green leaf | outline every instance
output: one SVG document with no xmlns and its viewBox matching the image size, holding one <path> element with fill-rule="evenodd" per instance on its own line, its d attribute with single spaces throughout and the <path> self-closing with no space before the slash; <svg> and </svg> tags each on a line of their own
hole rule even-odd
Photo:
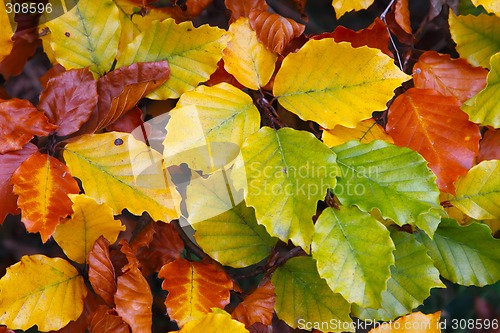
<svg viewBox="0 0 500 333">
<path fill-rule="evenodd" d="M 384 141 L 377 140 L 367 144 L 363 144 L 357 141 L 352 141 L 340 146 L 331 148 L 337 153 L 337 162 L 342 171 L 342 175 L 334 191 L 343 205 L 347 206 L 355 205 L 365 212 L 369 212 L 374 208 L 378 208 L 384 218 L 393 219 L 398 225 L 411 224 L 418 224 L 427 223 L 423 220 L 432 209 L 441 210 L 439 203 L 439 191 L 435 182 L 437 178 L 427 166 L 427 163 L 419 154 L 408 148 L 395 146 Z"/>
<path fill-rule="evenodd" d="M 289 326 L 296 328 L 302 323 L 329 322 L 330 326 L 328 331 L 335 332 L 354 331 L 353 323 L 349 316 L 350 308 L 349 303 L 338 294 L 332 292 L 325 281 L 321 279 L 316 269 L 316 265 L 315 260 L 310 257 L 302 256 L 289 259 L 286 263 L 275 271 L 272 277 L 272 282 L 275 287 L 276 300 L 275 305 L 275 310 L 279 318 L 286 322 Z"/>
<path fill-rule="evenodd" d="M 317 201 L 324 199 L 327 189 L 335 187 L 336 177 L 340 173 L 335 160 L 335 154 L 309 132 L 299 131 L 289 128 L 283 128 L 276 131 L 268 127 L 264 127 L 248 138 L 242 148 L 243 161 L 246 172 L 245 198 L 247 205 L 254 207 L 258 223 L 264 225 L 270 235 L 277 237 L 286 242 L 290 239 L 297 245 L 301 246 L 308 252 L 314 230 L 312 219 L 316 212 Z"/>
<path fill-rule="evenodd" d="M 500 278 L 500 240 L 494 239 L 491 235 L 491 230 L 487 225 L 481 224 L 475 222 L 467 226 L 460 226 L 455 220 L 449 219 L 443 219 L 432 240 L 422 233 L 417 234 L 419 240 L 427 247 L 429 255 L 433 260 L 441 275 L 452 282 L 467 286 L 471 285 L 480 286 L 480 287 L 497 282 Z"/>
<path fill-rule="evenodd" d="M 391 267 L 391 277 L 387 283 L 387 289 L 382 294 L 382 306 L 378 309 L 363 308 L 353 305 L 353 315 L 361 319 L 369 319 L 387 321 L 391 321 L 398 317 L 408 314 L 415 308 L 422 304 L 425 299 L 430 296 L 430 288 L 445 288 L 439 277 L 439 271 L 435 268 L 432 260 L 427 254 L 427 249 L 415 239 L 415 237 L 411 234 L 394 230 L 390 233 L 396 247 L 394 254 L 395 260 L 395 265 Z"/>
<path fill-rule="evenodd" d="M 199 86 L 194 90 L 183 94 L 174 109 L 169 112 L 170 118 L 167 125 L 167 134 L 163 143 L 164 147 L 164 154 L 166 165 L 179 165 L 186 162 L 191 169 L 210 173 L 231 163 L 240 152 L 240 148 L 246 138 L 257 131 L 260 126 L 260 114 L 249 95 L 227 83 L 222 83 L 211 87 Z"/>
<path fill-rule="evenodd" d="M 263 226 L 256 223 L 254 209 L 246 206 L 226 181 L 229 177 L 223 174 L 224 171 L 219 171 L 205 178 L 199 177 L 192 177 L 190 183 L 187 187 L 186 206 L 188 214 L 187 219 L 196 231 L 195 239 L 205 252 L 221 264 L 239 268 L 248 266 L 259 262 L 270 254 L 272 248 L 277 240 L 268 234 Z"/>
<path fill-rule="evenodd" d="M 129 65 L 135 62 L 147 62 L 163 60 L 168 60 L 171 71 L 170 79 L 154 92 L 148 95 L 149 98 L 160 99 L 177 98 L 185 92 L 192 90 L 201 82 L 206 81 L 217 68 L 217 63 L 222 57 L 222 51 L 227 44 L 228 36 L 224 30 L 206 25 L 196 28 L 189 21 L 176 24 L 174 19 L 169 18 L 162 21 L 155 21 L 129 44 L 117 58 L 117 67 Z"/>
<path fill-rule="evenodd" d="M 382 300 L 381 294 L 386 289 L 386 283 L 390 276 L 390 266 L 394 264 L 394 257 L 392 252 L 395 248 L 387 229 L 369 214 L 361 211 L 356 207 L 345 207 L 341 206 L 339 210 L 328 208 L 324 210 L 316 222 L 312 245 L 312 254 L 317 263 L 318 271 L 321 277 L 325 279 L 332 290 L 339 293 L 348 301 L 366 307 L 379 307 Z"/>
<path fill-rule="evenodd" d="M 491 69 L 487 77 L 487 86 L 481 91 L 463 104 L 461 109 L 469 115 L 469 120 L 484 126 L 491 126 L 495 128 L 500 128 L 500 100 L 497 98 L 500 94 L 500 52 L 490 58 Z"/>
<path fill-rule="evenodd" d="M 493 15 L 481 14 L 477 16 L 470 15 L 464 16 L 455 16 L 450 9 L 449 18 L 449 22 L 451 35 L 457 46 L 456 48 L 461 57 L 466 59 L 473 65 L 489 68 L 489 63 L 491 56 L 500 51 L 500 17 Z"/>
<path fill-rule="evenodd" d="M 119 11 L 112 0 L 95 1 L 91 0 L 80 0 L 77 5 L 65 14 L 45 24 L 50 28 L 50 45 L 53 50 L 56 60 L 67 69 L 83 68 L 88 67 L 96 75 L 101 76 L 110 71 L 114 60 L 117 54 L 121 28 L 119 17 Z"/>
</svg>

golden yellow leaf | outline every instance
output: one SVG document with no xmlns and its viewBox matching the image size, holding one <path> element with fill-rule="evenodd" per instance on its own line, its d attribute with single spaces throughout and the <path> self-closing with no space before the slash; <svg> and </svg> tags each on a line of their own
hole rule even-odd
<svg viewBox="0 0 500 333">
<path fill-rule="evenodd" d="M 277 54 L 267 50 L 263 44 L 258 40 L 256 32 L 251 29 L 248 18 L 242 17 L 230 25 L 229 30 L 232 38 L 223 52 L 224 68 L 238 80 L 242 85 L 254 90 L 257 90 L 268 83 L 273 74 L 277 58 Z"/>
<path fill-rule="evenodd" d="M 500 2 L 497 0 L 472 0 L 472 2 L 476 7 L 480 5 L 481 5 L 485 8 L 487 12 L 493 13 L 498 16 L 500 16 Z"/>
<path fill-rule="evenodd" d="M 358 11 L 364 9 L 366 9 L 373 4 L 374 0 L 333 0 L 332 2 L 332 6 L 334 7 L 336 14 L 336 18 L 338 19 L 342 16 L 347 12 L 352 11 Z"/>
<path fill-rule="evenodd" d="M 65 14 L 45 24 L 50 30 L 50 45 L 58 62 L 67 69 L 82 68 L 88 67 L 97 76 L 101 76 L 111 70 L 112 65 L 117 53 L 121 27 L 119 19 L 119 11 L 112 0 L 92 1 L 94 0 L 80 0 L 76 6 Z"/>
<path fill-rule="evenodd" d="M 83 195 L 68 195 L 73 203 L 72 208 L 74 213 L 68 221 L 59 225 L 58 226 L 53 236 L 55 240 L 62 249 L 69 259 L 82 264 L 86 262 L 96 240 L 102 235 L 112 244 L 115 242 L 120 231 L 124 231 L 126 227 L 121 224 L 120 220 L 115 220 L 113 216 L 113 212 L 112 208 L 105 204 L 98 204 L 93 198 Z"/>
<path fill-rule="evenodd" d="M 370 118 L 373 111 L 386 109 L 386 103 L 394 96 L 394 90 L 403 82 L 411 78 L 396 67 L 393 63 L 393 59 L 376 49 L 365 47 L 353 48 L 349 42 L 336 43 L 331 37 L 320 40 L 310 40 L 296 53 L 289 54 L 284 60 L 275 80 L 273 90 L 281 105 L 291 112 L 297 114 L 301 119 L 315 121 L 324 128 L 331 129 L 338 125 L 354 128 L 360 121 Z"/>
<path fill-rule="evenodd" d="M 373 329 L 368 333 L 437 333 L 441 332 L 441 328 L 440 321 L 441 312 L 439 310 L 438 312 L 431 314 L 426 315 L 420 312 L 415 312 L 400 318 L 394 322 L 387 323 Z"/>
<path fill-rule="evenodd" d="M 72 320 L 76 320 L 83 311 L 84 300 L 87 293 L 84 281 L 75 268 L 65 260 L 60 258 L 50 258 L 43 255 L 22 256 L 21 261 L 7 268 L 7 272 L 0 280 L 0 323 L 12 329 L 26 330 L 36 324 L 40 331 L 58 330 L 65 326 Z"/>
<path fill-rule="evenodd" d="M 122 210 L 126 208 L 133 214 L 140 215 L 146 210 L 154 220 L 161 220 L 167 222 L 179 217 L 177 210 L 180 200 L 180 196 L 175 189 L 170 177 L 162 167 L 162 158 L 161 154 L 137 140 L 131 134 L 115 132 L 101 134 L 83 135 L 77 140 L 65 146 L 63 156 L 73 175 L 81 180 L 86 194 L 95 199 L 99 203 L 106 203 L 113 208 L 114 214 L 120 214 Z"/>
<path fill-rule="evenodd" d="M 246 329 L 244 324 L 238 321 L 232 319 L 230 315 L 226 312 L 222 310 L 213 313 L 209 313 L 198 319 L 189 322 L 184 325 L 181 330 L 175 332 L 184 333 L 218 333 L 222 332 L 241 333 L 246 333 L 250 332 Z"/>
<path fill-rule="evenodd" d="M 208 80 L 210 76 L 217 68 L 217 63 L 222 57 L 222 51 L 227 44 L 228 36 L 225 30 L 204 25 L 196 29 L 191 22 L 175 23 L 174 19 L 169 18 L 161 22 L 155 21 L 122 50 L 117 60 L 117 67 L 129 65 L 135 62 L 147 62 L 163 60 L 168 60 L 171 71 L 170 79 L 147 97 L 154 99 L 160 99 L 177 98 L 185 92 L 192 90 L 201 82 Z"/>
<path fill-rule="evenodd" d="M 2 0 L 0 3 L 0 25 L 2 28 L 0 31 L 0 62 L 8 55 L 9 55 L 11 51 L 13 46 L 13 42 L 11 39 L 14 33 L 10 23 L 8 14 L 7 13 L 5 5 Z"/>
<path fill-rule="evenodd" d="M 369 118 L 371 119 L 364 120 L 357 124 L 355 128 L 350 128 L 339 125 L 335 126 L 332 130 L 325 129 L 322 134 L 322 141 L 329 147 L 337 146 L 352 140 L 357 140 L 363 143 L 368 143 L 374 140 L 383 140 L 393 144 L 393 139 L 387 134 L 382 126 L 376 123 L 375 119 Z"/>
</svg>

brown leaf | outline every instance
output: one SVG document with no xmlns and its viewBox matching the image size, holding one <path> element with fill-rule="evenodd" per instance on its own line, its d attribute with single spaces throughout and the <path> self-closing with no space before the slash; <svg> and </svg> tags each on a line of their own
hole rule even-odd
<svg viewBox="0 0 500 333">
<path fill-rule="evenodd" d="M 18 24 L 16 31 L 12 38 L 13 42 L 13 48 L 11 52 L 0 64 L 0 73 L 6 80 L 12 76 L 16 76 L 22 73 L 28 59 L 30 58 L 35 54 L 37 47 L 41 45 L 40 39 L 38 39 L 37 24 L 37 18 L 33 15 L 18 15 L 17 13 L 15 19 Z"/>
<path fill-rule="evenodd" d="M 131 328 L 132 333 L 144 333 L 151 332 L 152 320 L 152 307 L 153 297 L 149 286 L 146 280 L 137 266 L 131 266 L 128 270 L 118 277 L 117 290 L 115 297 L 116 311 Z"/>
<path fill-rule="evenodd" d="M 37 147 L 29 142 L 23 149 L 13 152 L 9 152 L 5 154 L 0 154 L 0 224 L 2 224 L 8 214 L 18 214 L 20 211 L 17 205 L 17 196 L 13 192 L 13 187 L 10 183 L 11 177 L 15 170 L 30 156 L 37 151 Z"/>
<path fill-rule="evenodd" d="M 134 252 L 130 246 L 126 239 L 122 239 L 119 243 L 121 247 L 120 248 L 120 252 L 124 254 L 127 260 L 127 264 L 120 269 L 125 273 L 127 271 L 133 268 L 141 268 L 140 263 L 138 259 L 136 257 Z"/>
<path fill-rule="evenodd" d="M 192 17 L 195 17 L 201 14 L 213 1 L 214 0 L 187 0 L 185 6 L 186 4 L 187 9 L 186 11 L 188 16 Z"/>
<path fill-rule="evenodd" d="M 240 303 L 235 309 L 232 314 L 233 318 L 245 324 L 247 328 L 257 322 L 267 325 L 271 325 L 274 311 L 275 298 L 274 287 L 269 279 L 264 285 L 260 286 Z"/>
<path fill-rule="evenodd" d="M 88 68 L 85 68 L 66 71 L 49 80 L 46 88 L 41 94 L 38 109 L 44 112 L 51 123 L 58 125 L 57 136 L 65 136 L 73 133 L 79 130 L 80 126 L 89 119 L 98 102 L 97 89 L 97 83 L 92 74 Z"/>
<path fill-rule="evenodd" d="M 28 232 L 39 232 L 44 244 L 54 232 L 56 227 L 60 223 L 60 219 L 72 214 L 72 203 L 67 194 L 77 194 L 81 191 L 77 182 L 73 179 L 67 166 L 55 158 L 46 154 L 35 152 L 22 163 L 14 173 L 11 179 L 14 193 L 18 195 L 18 205 L 21 210 L 22 214 L 21 220 L 25 225 Z"/>
<path fill-rule="evenodd" d="M 184 249 L 184 245 L 175 228 L 171 223 L 155 222 L 152 225 L 153 235 L 152 240 L 148 246 L 140 248 L 137 253 L 137 257 L 141 262 L 143 274 L 147 276 L 154 272 L 158 272 L 164 265 L 180 257 L 180 256 Z"/>
<path fill-rule="evenodd" d="M 413 80 L 416 88 L 427 89 L 433 89 L 438 91 L 445 96 L 453 96 L 463 103 L 476 94 L 486 86 L 486 78 L 488 71 L 481 67 L 475 67 L 471 65 L 464 59 L 452 59 L 448 54 L 440 54 L 434 51 L 427 51 L 421 55 L 413 70 Z"/>
<path fill-rule="evenodd" d="M 129 326 L 124 322 L 122 318 L 114 313 L 114 311 L 105 306 L 101 305 L 90 315 L 89 320 L 90 320 L 89 329 L 90 333 L 129 333 L 130 331 Z"/>
<path fill-rule="evenodd" d="M 189 321 L 199 318 L 206 314 L 211 312 L 212 307 L 224 308 L 230 302 L 230 290 L 232 286 L 232 281 L 221 267 L 213 263 L 191 262 L 184 259 L 178 259 L 163 266 L 159 272 L 158 277 L 163 278 L 162 288 L 169 292 L 165 302 L 168 313 L 171 319 L 176 321 L 180 327 Z"/>
<path fill-rule="evenodd" d="M 89 254 L 88 264 L 89 262 L 89 280 L 96 294 L 100 296 L 108 305 L 112 306 L 114 303 L 114 295 L 117 289 L 115 277 L 115 271 L 111 261 L 109 250 L 109 243 L 105 237 L 101 236 L 94 244 L 93 248 Z"/>
<path fill-rule="evenodd" d="M 218 63 L 218 67 L 216 71 L 210 76 L 209 80 L 205 82 L 205 85 L 209 86 L 213 86 L 218 84 L 224 82 L 228 83 L 240 89 L 244 89 L 245 87 L 237 81 L 235 77 L 226 71 L 224 67 L 224 62 L 222 58 Z"/>
<path fill-rule="evenodd" d="M 251 10 L 263 11 L 267 11 L 268 6 L 265 0 L 225 0 L 225 5 L 227 9 L 231 11 L 231 17 L 229 23 L 236 21 L 240 17 L 249 17 Z"/>
<path fill-rule="evenodd" d="M 44 75 L 39 78 L 40 83 L 44 89 L 46 88 L 49 80 L 55 77 L 64 72 L 65 72 L 65 68 L 61 65 L 60 64 L 56 64 L 48 70 Z"/>
<path fill-rule="evenodd" d="M 391 10 L 386 17 L 386 21 L 390 29 L 396 36 L 400 42 L 408 45 L 413 42 L 413 38 L 410 18 L 410 14 L 408 4 L 408 0 L 397 0 L 393 5 Z"/>
<path fill-rule="evenodd" d="M 140 248 L 148 246 L 151 242 L 152 241 L 154 232 L 153 227 L 154 222 L 150 222 L 142 229 L 138 235 L 134 237 L 132 241 L 130 242 L 130 246 L 133 252 L 136 254 Z"/>
<path fill-rule="evenodd" d="M 143 115 L 141 109 L 135 106 L 119 118 L 113 123 L 106 127 L 106 131 L 115 131 L 122 132 L 131 133 L 140 126 L 144 124 L 142 117 Z"/>
<path fill-rule="evenodd" d="M 0 155 L 10 151 L 19 150 L 36 135 L 40 135 L 45 136 L 59 127 L 49 123 L 47 118 L 43 113 L 39 111 L 28 101 L 14 98 L 10 100 L 0 100 Z"/>
<path fill-rule="evenodd" d="M 500 129 L 488 129 L 480 142 L 479 153 L 477 159 L 477 164 L 484 160 L 500 160 Z"/>
<path fill-rule="evenodd" d="M 294 21 L 277 14 L 273 14 L 265 11 L 252 10 L 249 15 L 250 24 L 252 29 L 256 31 L 258 39 L 263 43 L 268 50 L 281 54 L 285 48 L 293 38 L 298 37 L 304 32 L 305 26 Z"/>
</svg>

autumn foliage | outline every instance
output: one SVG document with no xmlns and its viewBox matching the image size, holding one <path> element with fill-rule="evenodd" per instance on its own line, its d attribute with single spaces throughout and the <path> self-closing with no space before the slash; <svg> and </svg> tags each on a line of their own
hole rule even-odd
<svg viewBox="0 0 500 333">
<path fill-rule="evenodd" d="M 41 92 L 34 102 L 0 89 L 0 221 L 15 220 L 36 238 L 41 253 L 21 253 L 0 278 L 0 333 L 14 330 L 52 332 L 201 332 L 353 332 L 361 321 L 386 322 L 370 332 L 441 332 L 440 311 L 426 315 L 416 310 L 436 289 L 456 285 L 484 287 L 500 281 L 500 240 L 496 239 L 500 218 L 500 8 L 496 0 L 429 1 L 428 14 L 421 20 L 414 19 L 410 0 L 325 0 L 337 19 L 357 16 L 368 7 L 378 16 L 358 31 L 339 25 L 331 31 L 320 31 L 309 21 L 307 0 L 293 0 L 284 12 L 265 0 L 185 1 L 81 0 L 60 16 L 12 14 L 13 2 L 0 0 L 0 73 L 6 86 L 22 71 L 35 51 L 47 58 L 51 68 L 38 78 Z M 435 19 L 446 24 L 445 44 L 420 49 L 422 36 Z M 218 9 L 225 22 L 218 27 L 203 22 Z M 498 329 L 498 319 L 493 319 L 484 333 Z"/>
</svg>

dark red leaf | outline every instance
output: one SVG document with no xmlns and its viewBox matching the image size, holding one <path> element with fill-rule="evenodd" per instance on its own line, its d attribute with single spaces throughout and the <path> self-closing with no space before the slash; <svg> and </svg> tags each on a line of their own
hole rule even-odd
<svg viewBox="0 0 500 333">
<path fill-rule="evenodd" d="M 477 158 L 477 162 L 479 163 L 484 160 L 500 160 L 500 129 L 488 129 L 480 142 L 479 153 Z"/>
<path fill-rule="evenodd" d="M 135 106 L 119 118 L 113 123 L 106 127 L 106 131 L 117 131 L 121 132 L 132 133 L 135 129 L 144 124 L 142 117 L 143 115 L 141 109 Z"/>
<path fill-rule="evenodd" d="M 98 240 L 94 243 L 94 247 L 89 254 L 88 264 L 89 262 L 89 280 L 96 294 L 100 296 L 108 305 L 114 305 L 114 295 L 117 289 L 115 277 L 115 271 L 111 261 L 109 250 L 109 242 L 101 235 Z"/>
<path fill-rule="evenodd" d="M 232 75 L 226 71 L 224 67 L 224 62 L 222 58 L 218 63 L 218 67 L 216 71 L 210 76 L 209 80 L 205 82 L 206 85 L 211 86 L 224 82 L 228 83 L 238 88 L 242 89 L 246 88 L 238 82 L 233 75 Z"/>
<path fill-rule="evenodd" d="M 36 50 L 41 44 L 36 27 L 37 23 L 33 20 L 35 16 L 25 15 L 16 15 L 16 21 L 19 23 L 15 33 L 12 38 L 13 42 L 13 48 L 11 52 L 0 64 L 0 73 L 6 80 L 10 77 L 19 75 L 23 70 L 28 59 L 32 57 L 35 54 Z"/>
<path fill-rule="evenodd" d="M 46 88 L 49 80 L 55 77 L 64 72 L 65 72 L 65 68 L 61 65 L 59 64 L 55 64 L 54 66 L 47 71 L 44 75 L 39 78 L 39 80 L 41 84 L 44 89 Z"/>
</svg>

